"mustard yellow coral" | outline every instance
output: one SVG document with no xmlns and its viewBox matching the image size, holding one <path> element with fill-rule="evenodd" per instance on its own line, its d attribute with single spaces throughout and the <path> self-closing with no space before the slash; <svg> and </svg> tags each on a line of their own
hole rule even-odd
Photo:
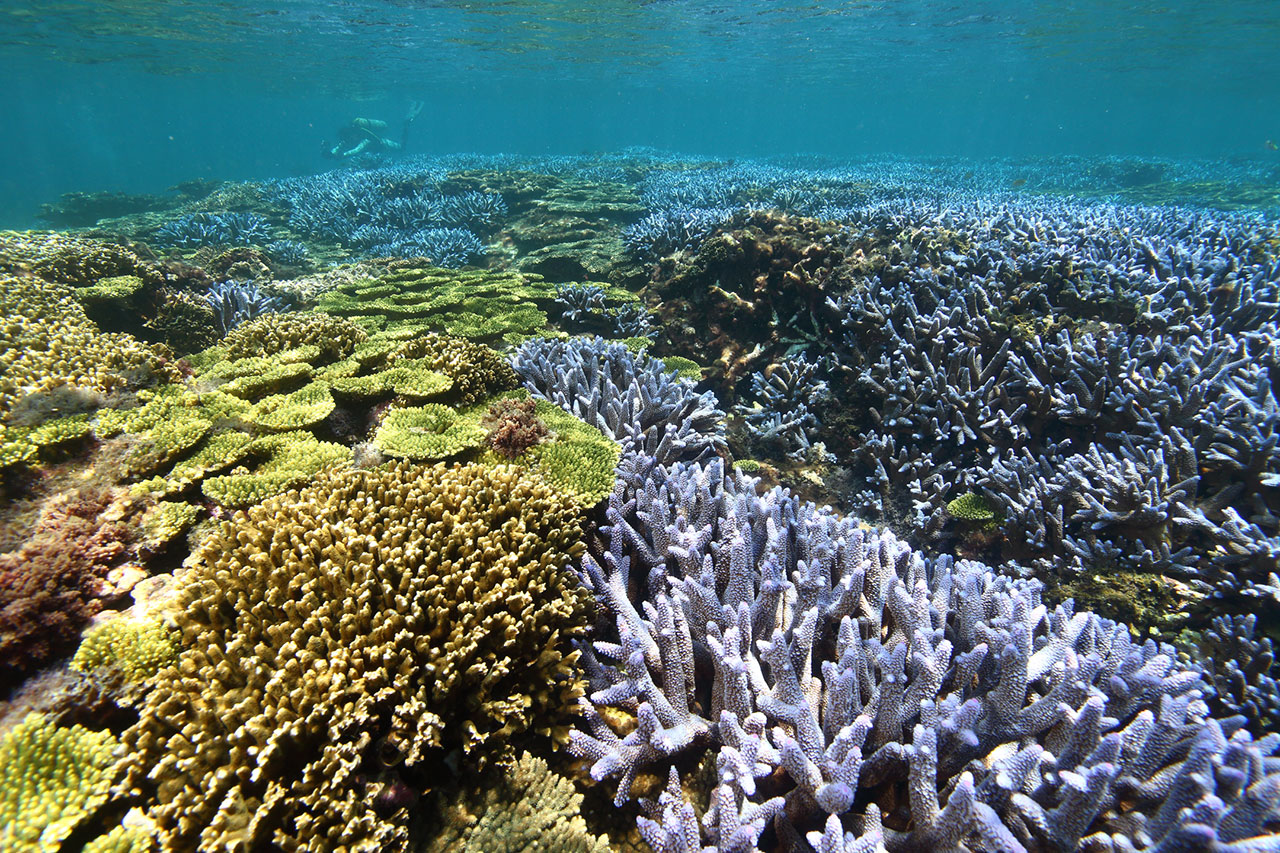
<svg viewBox="0 0 1280 853">
<path fill-rule="evenodd" d="M 531 730 L 564 738 L 562 725 L 582 690 L 569 644 L 584 633 L 587 600 L 568 565 L 583 550 L 577 506 L 514 466 L 399 466 L 324 474 L 314 484 L 255 506 L 210 536 L 192 561 L 179 610 L 185 645 L 176 664 L 156 676 L 137 724 L 125 733 L 127 785 L 147 797 L 165 849 L 206 850 L 278 848 L 299 851 L 397 851 L 407 849 L 409 810 L 402 797 L 378 795 L 405 786 L 426 789 L 448 773 L 449 755 L 466 755 L 462 767 L 482 767 L 512 735 Z"/>
<path fill-rule="evenodd" d="M 64 839 L 106 800 L 113 777 L 115 739 L 108 733 L 91 731 L 81 726 L 58 727 L 41 714 L 33 713 L 0 738 L 0 844 L 0 850 L 22 853 L 59 850 Z"/>
<path fill-rule="evenodd" d="M 335 361 L 349 356 L 358 344 L 366 340 L 367 334 L 363 328 L 348 320 L 320 313 L 281 312 L 266 314 L 245 322 L 227 334 L 221 345 L 229 357 L 235 359 L 253 356 L 267 356 L 304 346 L 317 347 L 317 357 L 326 361 Z"/>
</svg>

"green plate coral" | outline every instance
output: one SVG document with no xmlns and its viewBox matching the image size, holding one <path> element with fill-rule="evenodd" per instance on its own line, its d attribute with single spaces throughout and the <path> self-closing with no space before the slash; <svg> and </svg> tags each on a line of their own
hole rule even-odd
<svg viewBox="0 0 1280 853">
<path fill-rule="evenodd" d="M 317 310 L 351 319 L 371 330 L 408 329 L 415 331 L 435 331 L 483 342 L 510 341 L 545 330 L 550 321 L 545 309 L 554 303 L 557 285 L 544 281 L 540 275 L 480 270 L 454 270 L 406 264 L 374 280 L 345 284 L 319 297 Z M 603 283 L 590 283 L 603 287 L 609 297 L 630 301 L 636 297 L 627 290 Z"/>
</svg>

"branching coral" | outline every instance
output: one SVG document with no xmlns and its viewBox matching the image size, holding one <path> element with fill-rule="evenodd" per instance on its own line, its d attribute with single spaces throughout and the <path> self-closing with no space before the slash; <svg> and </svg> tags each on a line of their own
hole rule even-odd
<svg viewBox="0 0 1280 853">
<path fill-rule="evenodd" d="M 584 703 L 591 731 L 573 734 L 572 749 L 592 760 L 595 778 L 619 777 L 617 802 L 633 797 L 633 783 L 643 768 L 670 767 L 670 785 L 656 801 L 645 801 L 639 829 L 655 851 L 686 851 L 715 840 L 721 850 L 752 850 L 768 827 L 785 844 L 807 832 L 823 850 L 1005 850 L 1009 851 L 1227 849 L 1233 842 L 1275 844 L 1270 827 L 1280 812 L 1272 761 L 1275 736 L 1255 741 L 1241 729 L 1242 718 L 1208 718 L 1201 672 L 1179 666 L 1171 647 L 1134 643 L 1125 627 L 1068 607 L 1045 608 L 1035 582 L 1009 580 L 979 563 L 942 558 L 929 563 L 890 534 L 873 531 L 776 489 L 759 497 L 741 474 L 726 479 L 720 464 L 665 468 L 639 457 L 627 466 L 609 508 L 609 542 L 602 554 L 584 558 L 584 579 L 609 614 L 587 660 L 594 692 Z M 672 762 L 707 745 L 714 749 L 718 782 L 700 822 Z M 627 734 L 616 732 L 598 712 L 604 705 L 629 709 L 637 723 Z M 1237 767 L 1229 781 L 1209 768 Z M 709 652 L 709 668 L 695 659 L 701 648 Z"/>
<path fill-rule="evenodd" d="M 564 340 L 536 339 L 523 344 L 514 354 L 513 365 L 528 388 L 534 393 L 554 403 L 592 425 L 623 445 L 624 453 L 650 453 L 665 461 L 705 458 L 724 448 L 723 413 L 718 408 L 713 394 L 694 391 L 694 384 L 668 371 L 660 360 L 637 356 L 621 344 L 613 344 L 599 338 Z"/>
<path fill-rule="evenodd" d="M 323 475 L 313 485 L 255 506 L 205 541 L 185 582 L 180 618 L 185 646 L 176 665 L 159 673 L 137 726 L 125 733 L 129 785 L 154 797 L 149 811 L 171 847 L 218 851 L 233 842 L 251 847 L 269 844 L 299 850 L 401 851 L 407 845 L 408 806 L 383 793 L 402 785 L 427 789 L 457 753 L 467 755 L 466 767 L 482 767 L 516 734 L 531 730 L 564 738 L 563 717 L 581 693 L 568 643 L 583 632 L 583 597 L 567 564 L 582 552 L 577 506 L 511 466 L 399 467 Z"/>
</svg>

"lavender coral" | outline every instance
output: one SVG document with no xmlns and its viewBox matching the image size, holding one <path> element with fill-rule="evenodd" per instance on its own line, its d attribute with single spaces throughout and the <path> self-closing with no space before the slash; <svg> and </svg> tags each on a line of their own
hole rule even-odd
<svg viewBox="0 0 1280 853">
<path fill-rule="evenodd" d="M 680 379 L 659 360 L 637 356 L 621 344 L 612 344 L 600 338 L 561 340 L 537 339 L 524 343 L 513 356 L 512 365 L 531 392 L 554 403 L 592 425 L 623 445 L 624 453 L 652 454 L 664 461 L 706 458 L 724 449 L 723 416 L 712 393 L 698 393 L 690 381 Z"/>
<path fill-rule="evenodd" d="M 752 480 L 736 473 L 726 478 L 721 462 L 659 466 L 650 458 L 632 457 L 609 504 L 606 549 L 583 559 L 583 579 L 608 614 L 584 659 L 593 682 L 589 700 L 582 700 L 590 729 L 573 734 L 572 750 L 591 759 L 595 778 L 618 778 L 617 802 L 629 800 L 637 773 L 651 769 L 671 775 L 669 786 L 656 801 L 645 801 L 639 829 L 655 850 L 754 850 L 765 833 L 790 850 L 806 835 L 822 850 L 1176 850 L 1275 849 L 1280 839 L 1267 833 L 1280 808 L 1272 756 L 1280 738 L 1253 739 L 1242 729 L 1242 718 L 1210 718 L 1202 673 L 1180 665 L 1170 647 L 1133 641 L 1125 627 L 1064 605 L 1048 608 L 1035 581 L 1004 578 L 979 562 L 924 558 L 890 533 L 873 530 L 776 489 L 757 496 Z M 714 750 L 717 783 L 701 821 L 680 786 L 675 761 L 698 747 Z M 628 709 L 637 720 L 629 734 L 616 733 L 598 712 L 606 705 Z"/>
</svg>

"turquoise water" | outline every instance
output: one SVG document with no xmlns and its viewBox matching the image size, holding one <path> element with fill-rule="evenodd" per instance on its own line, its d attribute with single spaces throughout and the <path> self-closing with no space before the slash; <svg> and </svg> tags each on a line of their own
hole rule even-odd
<svg viewBox="0 0 1280 853">
<path fill-rule="evenodd" d="M 72 190 L 155 191 L 189 178 L 248 179 L 309 173 L 323 169 L 319 144 L 355 115 L 397 122 L 411 98 L 428 104 L 410 140 L 413 153 L 495 152 L 569 154 L 643 146 L 726 157 L 804 153 L 993 156 L 1104 154 L 1280 160 L 1265 143 L 1280 136 L 1280 6 L 1272 2 L 846 2 L 342 2 L 64 2 L 6 3 L 0 11 L 0 104 L 8 131 L 0 135 L 0 225 L 28 225 L 38 204 Z"/>
</svg>

